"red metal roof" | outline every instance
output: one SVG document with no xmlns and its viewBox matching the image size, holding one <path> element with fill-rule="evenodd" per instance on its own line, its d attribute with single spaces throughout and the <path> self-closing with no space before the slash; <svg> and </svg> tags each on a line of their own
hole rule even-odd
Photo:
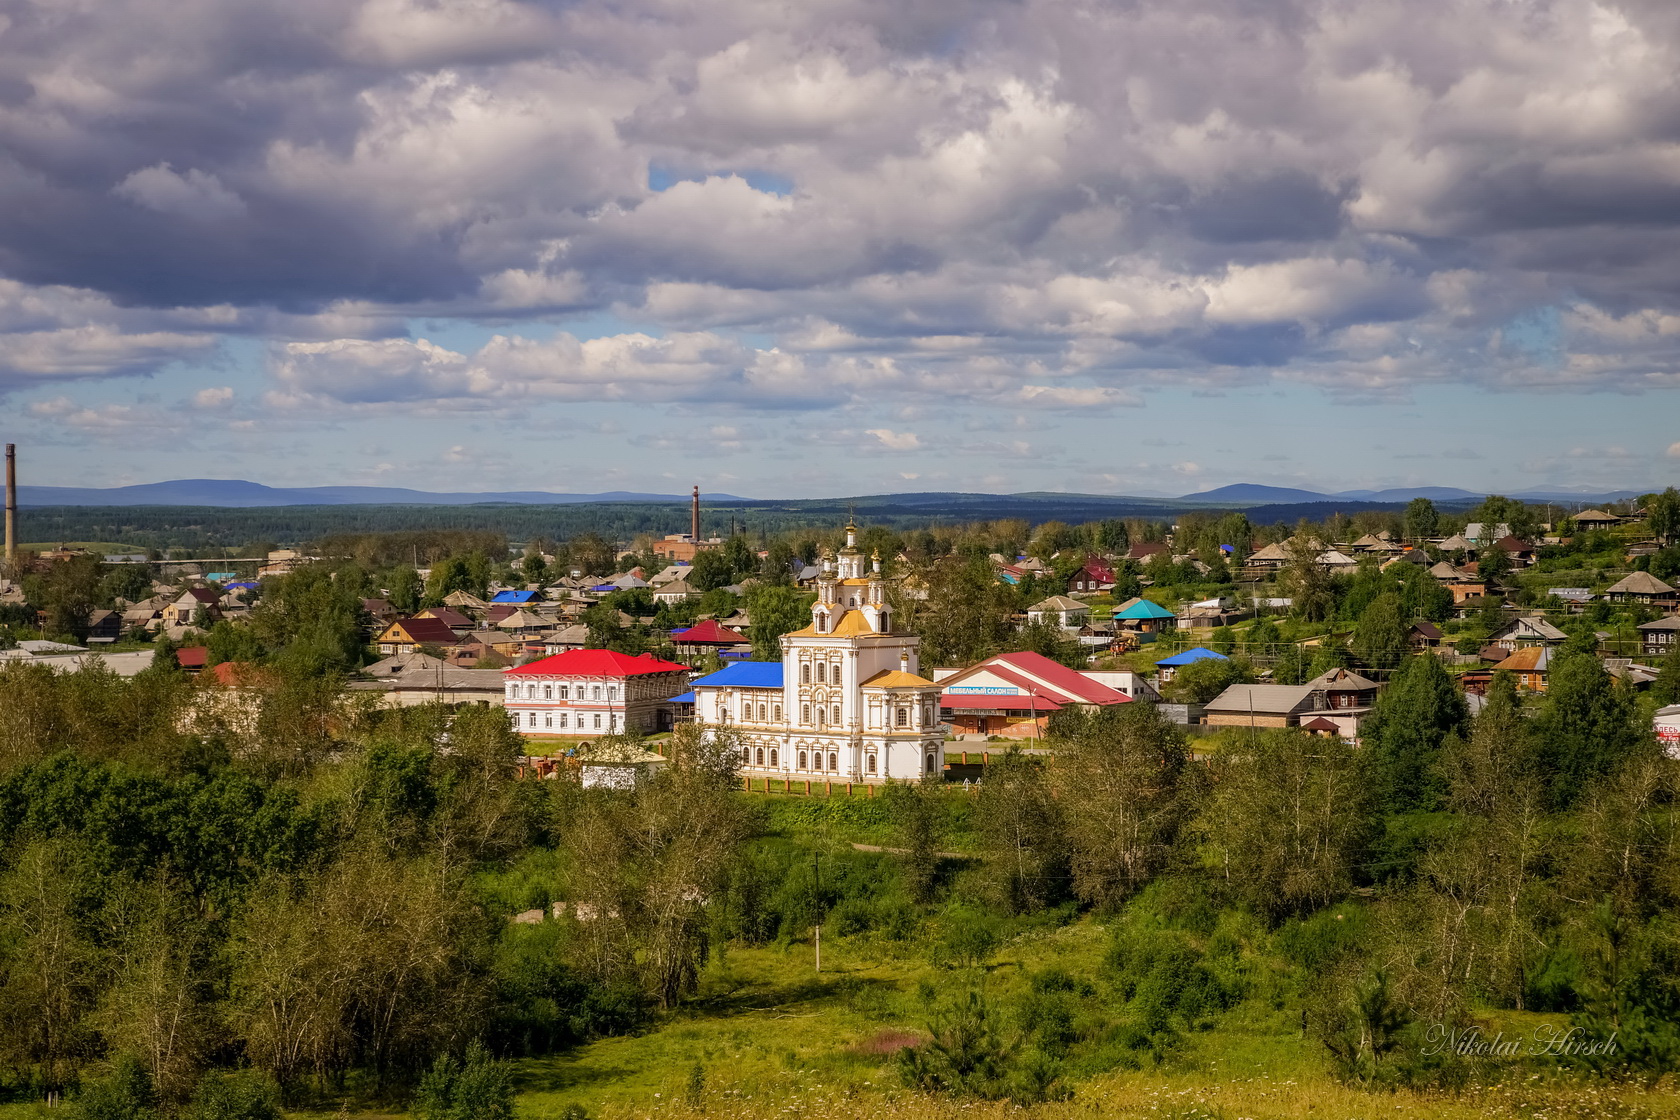
<svg viewBox="0 0 1680 1120">
<path fill-rule="evenodd" d="M 729 628 L 722 626 L 713 619 L 706 619 L 690 628 L 674 631 L 672 637 L 674 641 L 684 644 L 710 644 L 731 645 L 745 643 L 747 640 L 745 636 Z"/>
<path fill-rule="evenodd" d="M 994 656 L 942 681 L 942 705 L 952 694 L 946 690 L 979 671 L 988 672 L 1021 688 L 1025 695 L 1046 697 L 1059 704 L 1078 703 L 1105 706 L 1129 702 L 1131 697 L 1096 682 L 1042 655 L 1027 650 Z M 994 695 L 973 694 L 991 700 L 1000 698 Z M 990 704 L 985 706 L 996 707 L 1004 705 Z"/>
<path fill-rule="evenodd" d="M 632 656 L 613 651 L 597 649 L 577 649 L 566 651 L 534 662 L 504 670 L 509 675 L 620 677 L 670 672 L 687 672 L 684 666 L 656 658 L 648 654 Z"/>
<path fill-rule="evenodd" d="M 207 660 L 208 651 L 206 647 L 199 646 L 195 647 L 183 647 L 176 650 L 175 657 L 178 665 L 184 669 L 203 668 Z"/>
<path fill-rule="evenodd" d="M 1129 702 L 1130 698 L 1040 654 L 1028 651 L 1019 651 L 1000 655 L 992 660 L 1014 667 L 1067 693 L 1070 697 L 1090 704 L 1105 705 Z"/>
</svg>

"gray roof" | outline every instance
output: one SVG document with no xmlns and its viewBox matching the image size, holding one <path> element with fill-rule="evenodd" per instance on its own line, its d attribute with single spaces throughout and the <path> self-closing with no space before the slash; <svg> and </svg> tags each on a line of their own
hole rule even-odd
<svg viewBox="0 0 1680 1120">
<path fill-rule="evenodd" d="M 1656 595 L 1674 594 L 1674 588 L 1645 571 L 1636 571 L 1606 589 L 1606 594 L 1618 593 Z"/>
<path fill-rule="evenodd" d="M 1264 714 L 1288 714 L 1310 704 L 1314 688 L 1309 685 L 1238 684 L 1230 686 L 1204 707 L 1206 711 Z"/>
<path fill-rule="evenodd" d="M 1680 630 L 1680 615 L 1672 615 L 1661 619 L 1641 624 L 1636 628 L 1642 631 L 1671 630 Z"/>
</svg>

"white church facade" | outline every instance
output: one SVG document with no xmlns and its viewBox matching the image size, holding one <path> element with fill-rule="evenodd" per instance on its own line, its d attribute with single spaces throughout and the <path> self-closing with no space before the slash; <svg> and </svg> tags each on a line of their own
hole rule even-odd
<svg viewBox="0 0 1680 1120">
<path fill-rule="evenodd" d="M 781 637 L 781 662 L 741 662 L 694 682 L 695 719 L 705 724 L 730 726 L 742 740 L 741 771 L 744 776 L 871 783 L 942 774 L 944 731 L 940 723 L 940 686 L 919 675 L 918 636 L 895 631 L 878 556 L 867 571 L 856 542 L 857 526 L 847 525 L 847 543 L 834 560 L 824 556 L 810 626 Z"/>
</svg>

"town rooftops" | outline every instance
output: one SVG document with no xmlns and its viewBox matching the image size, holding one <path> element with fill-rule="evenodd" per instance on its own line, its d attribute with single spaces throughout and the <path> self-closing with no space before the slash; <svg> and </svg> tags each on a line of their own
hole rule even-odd
<svg viewBox="0 0 1680 1120">
<path fill-rule="evenodd" d="M 673 672 L 688 672 L 683 666 L 656 658 L 648 654 L 633 656 L 602 649 L 577 649 L 563 652 L 523 665 L 503 670 L 506 674 L 514 676 L 555 676 L 624 677 Z"/>
<path fill-rule="evenodd" d="M 1467 551 L 1473 547 L 1470 541 L 1462 534 L 1455 534 L 1443 540 L 1438 547 L 1444 552 Z"/>
<path fill-rule="evenodd" d="M 721 671 L 699 678 L 693 682 L 694 688 L 754 688 L 781 689 L 784 683 L 784 664 L 780 661 L 738 661 L 724 667 Z"/>
<path fill-rule="evenodd" d="M 1228 660 L 1227 656 L 1203 647 L 1195 647 L 1156 662 L 1157 666 L 1179 667 L 1206 659 Z"/>
<path fill-rule="evenodd" d="M 1638 625 L 1637 629 L 1641 631 L 1655 631 L 1680 630 L 1680 615 L 1672 615 L 1660 619 Z"/>
<path fill-rule="evenodd" d="M 509 589 L 498 592 L 492 597 L 491 602 L 501 604 L 521 604 L 536 601 L 538 597 L 538 592 L 529 590 Z"/>
</svg>

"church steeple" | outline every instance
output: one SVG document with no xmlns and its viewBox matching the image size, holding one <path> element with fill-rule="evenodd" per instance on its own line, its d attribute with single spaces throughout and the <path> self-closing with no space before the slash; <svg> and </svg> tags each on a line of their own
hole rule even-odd
<svg viewBox="0 0 1680 1120">
<path fill-rule="evenodd" d="M 839 553 L 839 578 L 844 579 L 860 579 L 864 576 L 862 551 L 857 547 L 857 527 L 854 521 L 849 520 L 846 529 L 846 543 Z"/>
</svg>

